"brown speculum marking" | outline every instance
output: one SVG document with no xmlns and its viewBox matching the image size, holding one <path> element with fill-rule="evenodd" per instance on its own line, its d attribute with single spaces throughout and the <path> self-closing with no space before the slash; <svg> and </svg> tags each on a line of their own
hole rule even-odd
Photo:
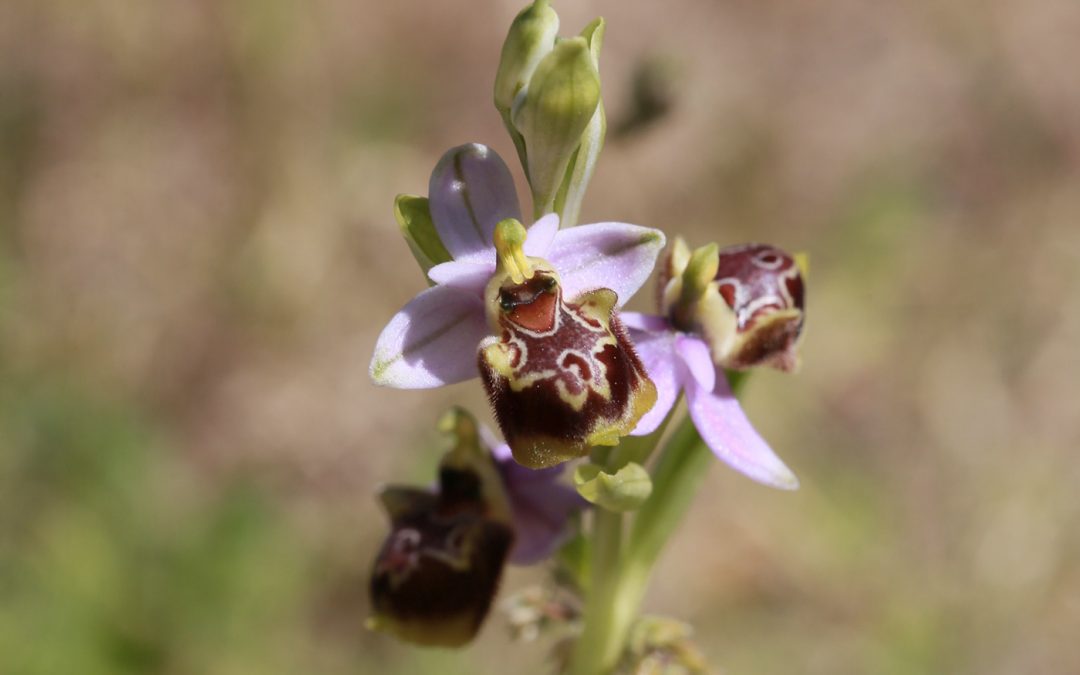
<svg viewBox="0 0 1080 675">
<path fill-rule="evenodd" d="M 499 290 L 499 299 L 500 307 L 506 314 L 510 322 L 534 333 L 546 332 L 551 330 L 557 318 L 557 309 L 559 294 L 555 292 L 557 281 L 554 277 L 538 272 L 532 279 L 527 280 L 522 284 Z"/>
<path fill-rule="evenodd" d="M 482 341 L 478 358 L 482 378 L 504 435 L 518 463 L 535 468 L 551 466 L 587 454 L 592 445 L 612 445 L 633 429 L 640 417 L 652 407 L 656 397 L 655 388 L 635 352 L 620 321 L 614 313 L 616 294 L 607 288 L 588 292 L 565 302 L 555 274 L 539 270 L 521 285 L 506 281 L 499 290 L 498 335 Z"/>
</svg>

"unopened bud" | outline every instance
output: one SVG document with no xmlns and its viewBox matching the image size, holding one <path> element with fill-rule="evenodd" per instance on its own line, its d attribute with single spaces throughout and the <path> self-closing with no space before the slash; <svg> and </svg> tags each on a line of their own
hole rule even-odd
<svg viewBox="0 0 1080 675">
<path fill-rule="evenodd" d="M 560 214 L 562 227 L 571 227 L 577 223 L 583 199 L 604 143 L 607 127 L 607 119 L 604 105 L 601 99 L 580 138 L 580 145 L 571 158 L 553 209 Z M 581 35 L 588 43 L 594 67 L 599 71 L 599 55 L 606 25 L 602 18 L 597 18 L 584 29 Z"/>
<path fill-rule="evenodd" d="M 612 474 L 604 471 L 602 467 L 589 463 L 580 464 L 574 472 L 574 482 L 580 495 L 590 502 L 609 510 L 620 512 L 632 511 L 640 507 L 648 498 L 652 490 L 652 484 L 649 472 L 638 463 L 630 462 Z"/>
<path fill-rule="evenodd" d="M 571 159 L 600 102 L 600 81 L 588 42 L 583 36 L 560 41 L 539 63 L 527 86 L 516 98 L 511 115 L 512 125 L 521 136 L 525 147 L 527 170 L 537 216 L 552 212 Z"/>
<path fill-rule="evenodd" d="M 553 49 L 559 25 L 558 15 L 550 6 L 548 0 L 537 0 L 519 13 L 512 23 L 503 46 L 494 87 L 494 99 L 496 108 L 503 113 L 508 114 L 519 91 L 526 86 L 540 61 Z"/>
</svg>

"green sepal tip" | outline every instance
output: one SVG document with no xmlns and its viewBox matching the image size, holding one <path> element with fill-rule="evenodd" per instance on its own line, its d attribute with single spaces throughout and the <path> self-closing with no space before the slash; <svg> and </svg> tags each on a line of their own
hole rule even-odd
<svg viewBox="0 0 1080 675">
<path fill-rule="evenodd" d="M 433 223 L 427 198 L 408 194 L 400 194 L 394 200 L 394 214 L 401 232 L 413 255 L 425 274 L 435 265 L 450 261 L 452 257 L 443 244 Z"/>
<path fill-rule="evenodd" d="M 682 292 L 683 302 L 694 302 L 701 298 L 707 291 L 710 283 L 714 281 L 718 270 L 719 262 L 718 247 L 714 242 L 693 250 L 683 275 L 683 281 Z"/>
</svg>

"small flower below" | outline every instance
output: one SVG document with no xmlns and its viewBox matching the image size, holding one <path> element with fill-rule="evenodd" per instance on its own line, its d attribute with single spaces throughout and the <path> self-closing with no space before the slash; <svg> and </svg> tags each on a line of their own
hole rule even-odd
<svg viewBox="0 0 1080 675">
<path fill-rule="evenodd" d="M 457 442 L 441 461 L 437 491 L 390 485 L 379 495 L 393 526 L 375 561 L 369 585 L 374 616 L 368 623 L 373 629 L 384 630 L 404 640 L 425 645 L 460 647 L 473 639 L 490 609 L 514 536 L 508 499 L 490 453 L 481 446 L 475 423 L 465 412 L 455 410 L 445 415 L 439 426 L 454 435 Z"/>
<path fill-rule="evenodd" d="M 532 471 L 514 462 L 508 447 L 498 441 L 463 410 L 454 408 L 439 421 L 439 428 L 453 439 L 453 445 L 440 463 L 438 484 L 435 490 L 403 486 L 385 487 L 379 496 L 391 520 L 391 530 L 376 559 L 369 586 L 374 614 L 368 625 L 408 641 L 424 645 L 459 646 L 472 640 L 490 609 L 505 563 L 532 565 L 550 557 L 573 533 L 575 515 L 587 505 L 572 488 L 559 482 L 560 468 Z"/>
</svg>

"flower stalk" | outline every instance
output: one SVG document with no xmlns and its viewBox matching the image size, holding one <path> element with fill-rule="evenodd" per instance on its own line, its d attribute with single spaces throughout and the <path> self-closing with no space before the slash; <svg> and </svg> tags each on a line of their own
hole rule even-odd
<svg viewBox="0 0 1080 675">
<path fill-rule="evenodd" d="M 583 631 L 576 645 L 568 671 L 569 675 L 608 675 L 617 667 L 648 587 L 654 566 L 667 543 L 680 524 L 703 481 L 708 468 L 716 459 L 701 438 L 691 418 L 687 415 L 665 444 L 652 473 L 653 492 L 643 506 L 634 513 L 628 529 L 623 515 L 600 508 L 595 509 L 592 536 L 593 556 L 590 589 L 586 604 Z M 738 395 L 745 382 L 747 373 L 729 373 L 732 392 Z M 614 451 L 608 454 L 606 465 L 610 471 L 618 460 Z M 648 438 L 654 447 L 663 429 Z M 640 452 L 645 444 L 639 441 L 635 450 Z"/>
</svg>

